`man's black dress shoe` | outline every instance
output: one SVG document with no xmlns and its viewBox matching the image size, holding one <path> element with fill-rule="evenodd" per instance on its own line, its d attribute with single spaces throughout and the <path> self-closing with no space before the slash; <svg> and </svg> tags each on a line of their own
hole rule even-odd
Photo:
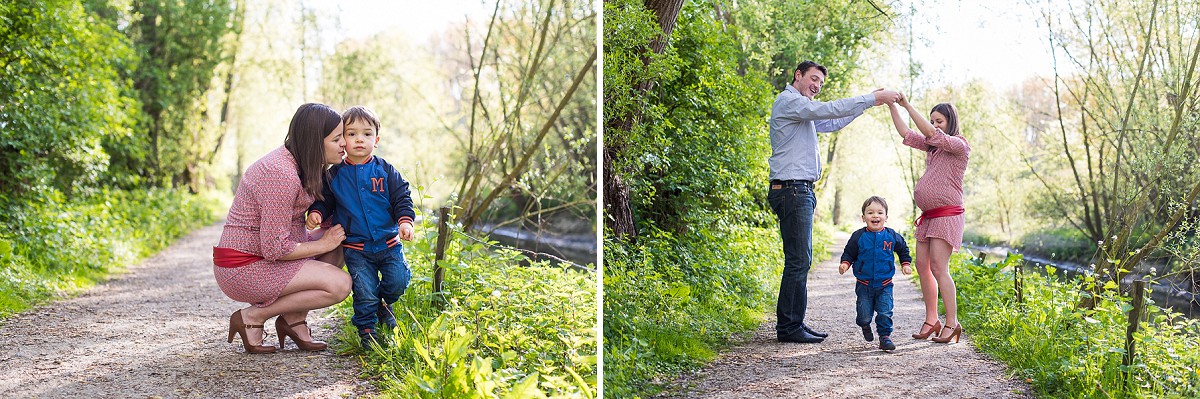
<svg viewBox="0 0 1200 399">
<path fill-rule="evenodd" d="M 815 331 L 811 329 L 806 325 L 802 325 L 802 329 L 812 335 L 817 337 L 824 338 L 828 337 L 828 334 L 824 333 L 820 333 Z"/>
<path fill-rule="evenodd" d="M 778 336 L 778 341 L 781 342 L 808 343 L 820 343 L 825 339 L 809 333 L 803 329 L 789 335 L 782 335 Z"/>
</svg>

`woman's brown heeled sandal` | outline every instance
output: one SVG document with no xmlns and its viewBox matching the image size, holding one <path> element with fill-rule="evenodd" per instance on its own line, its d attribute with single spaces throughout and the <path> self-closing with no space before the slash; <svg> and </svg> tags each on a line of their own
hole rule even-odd
<svg viewBox="0 0 1200 399">
<path fill-rule="evenodd" d="M 952 334 L 943 338 L 944 337 L 935 337 L 931 339 L 933 342 L 940 343 L 949 343 L 953 339 L 958 344 L 962 331 L 961 324 L 957 324 L 952 330 Z M 942 328 L 950 328 L 948 325 Z"/>
<path fill-rule="evenodd" d="M 229 324 L 230 324 L 227 342 L 232 343 L 235 334 L 240 335 L 244 348 L 247 353 L 272 353 L 276 351 L 276 346 L 261 345 L 263 342 L 258 345 L 251 345 L 246 330 L 253 328 L 263 329 L 264 325 L 249 325 L 244 323 L 239 309 L 231 315 Z"/>
<path fill-rule="evenodd" d="M 942 326 L 940 320 L 936 320 L 933 324 L 927 322 L 923 323 L 923 326 L 930 326 L 931 328 L 927 331 L 923 333 L 920 332 L 912 334 L 913 339 L 927 339 L 936 332 L 941 332 Z"/>
<path fill-rule="evenodd" d="M 279 338 L 279 347 L 284 347 L 285 337 L 290 337 L 300 349 L 308 351 L 319 351 L 324 350 L 328 347 L 325 342 L 313 340 L 314 341 L 305 341 L 298 338 L 300 336 L 291 328 L 300 325 L 307 325 L 305 319 L 295 323 L 287 324 L 282 315 L 276 318 L 275 325 Z"/>
</svg>

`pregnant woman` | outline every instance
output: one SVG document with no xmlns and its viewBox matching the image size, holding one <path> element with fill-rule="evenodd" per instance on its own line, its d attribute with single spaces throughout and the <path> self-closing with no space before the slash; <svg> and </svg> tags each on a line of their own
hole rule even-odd
<svg viewBox="0 0 1200 399">
<path fill-rule="evenodd" d="M 292 118 L 284 145 L 270 152 L 250 166 L 239 183 L 220 241 L 214 249 L 214 273 L 219 287 L 230 299 L 251 305 L 232 313 L 229 322 L 229 341 L 239 334 L 246 353 L 273 353 L 277 347 L 263 344 L 265 322 L 276 315 L 275 325 L 281 348 L 285 337 L 289 337 L 303 350 L 324 350 L 327 344 L 313 339 L 306 323 L 308 312 L 342 302 L 351 290 L 351 277 L 340 268 L 342 256 L 338 248 L 345 236 L 340 224 L 327 229 L 319 239 L 308 241 L 304 225 L 304 213 L 314 200 L 320 198 L 327 165 L 340 162 L 343 153 L 341 116 L 327 105 L 309 103 L 300 107 Z"/>
</svg>

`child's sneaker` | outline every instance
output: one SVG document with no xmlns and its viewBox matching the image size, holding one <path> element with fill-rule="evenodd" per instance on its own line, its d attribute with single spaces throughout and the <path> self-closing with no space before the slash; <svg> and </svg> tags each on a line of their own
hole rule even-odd
<svg viewBox="0 0 1200 399">
<path fill-rule="evenodd" d="M 865 325 L 867 326 L 861 326 L 864 339 L 869 342 L 874 340 L 874 336 L 870 325 Z"/>
<path fill-rule="evenodd" d="M 381 337 L 376 330 L 369 328 L 361 329 L 359 331 L 360 345 L 365 349 L 370 349 L 373 343 L 380 347 L 386 347 L 386 343 Z"/>
<path fill-rule="evenodd" d="M 881 336 L 880 339 L 879 347 L 881 350 L 890 351 L 896 349 L 896 345 L 890 340 L 889 336 Z"/>
</svg>

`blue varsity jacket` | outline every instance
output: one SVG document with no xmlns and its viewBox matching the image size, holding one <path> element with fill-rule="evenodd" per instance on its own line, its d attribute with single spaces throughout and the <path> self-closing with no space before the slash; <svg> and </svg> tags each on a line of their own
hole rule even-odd
<svg viewBox="0 0 1200 399">
<path fill-rule="evenodd" d="M 373 156 L 362 164 L 353 164 L 346 160 L 331 167 L 323 189 L 324 201 L 315 201 L 309 208 L 309 212 L 317 212 L 333 224 L 341 224 L 346 233 L 345 247 L 374 253 L 397 245 L 398 225 L 405 222 L 412 223 L 415 217 L 409 184 L 390 163 L 377 156 Z"/>
<path fill-rule="evenodd" d="M 891 280 L 895 273 L 895 254 L 899 254 L 901 264 L 909 264 L 912 260 L 907 244 L 902 236 L 890 228 L 886 227 L 878 232 L 873 232 L 864 227 L 854 232 L 848 241 L 841 258 L 841 262 L 846 262 L 852 265 L 853 272 L 859 283 L 873 287 L 881 287 L 891 284 Z"/>
</svg>

